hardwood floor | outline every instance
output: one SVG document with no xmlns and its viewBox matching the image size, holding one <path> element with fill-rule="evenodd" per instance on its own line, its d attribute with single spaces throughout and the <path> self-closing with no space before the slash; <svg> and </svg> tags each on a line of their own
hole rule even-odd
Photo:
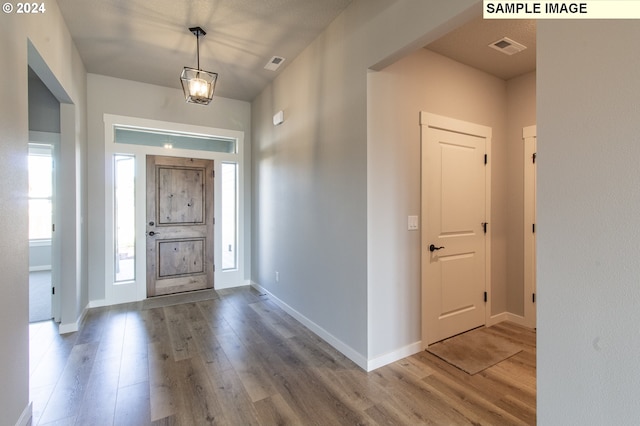
<svg viewBox="0 0 640 426">
<path fill-rule="evenodd" d="M 362 424 L 409 425 L 424 424 L 447 425 L 470 424 L 503 425 L 536 424 L 535 332 L 505 322 L 490 329 L 524 346 L 522 352 L 472 377 L 425 351 L 370 372 L 366 373 L 279 308 L 267 297 L 249 288 L 218 291 L 219 298 L 170 306 L 145 308 L 143 302 L 89 310 L 80 332 L 60 336 L 52 322 L 35 323 L 30 326 L 31 356 L 30 382 L 34 425 L 357 425 Z"/>
</svg>

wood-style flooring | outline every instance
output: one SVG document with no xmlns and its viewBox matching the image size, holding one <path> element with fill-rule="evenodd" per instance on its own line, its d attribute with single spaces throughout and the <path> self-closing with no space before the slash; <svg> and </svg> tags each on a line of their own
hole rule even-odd
<svg viewBox="0 0 640 426">
<path fill-rule="evenodd" d="M 536 424 L 535 332 L 506 322 L 490 328 L 493 332 L 504 336 L 525 347 L 522 352 L 472 377 L 425 351 L 370 372 L 366 373 L 279 308 L 267 297 L 247 287 L 218 292 L 218 298 L 169 306 L 146 307 L 140 303 L 93 309 L 88 312 L 79 332 L 60 336 L 52 321 L 30 325 L 30 380 L 33 409 L 33 425 L 364 425 L 461 425 L 466 424 L 505 425 Z"/>
</svg>

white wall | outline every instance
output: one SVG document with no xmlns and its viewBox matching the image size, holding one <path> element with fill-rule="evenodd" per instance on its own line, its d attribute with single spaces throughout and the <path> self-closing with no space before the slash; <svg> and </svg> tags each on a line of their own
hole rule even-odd
<svg viewBox="0 0 640 426">
<path fill-rule="evenodd" d="M 538 26 L 538 85 L 537 89 L 538 141 L 538 350 L 538 424 L 576 425 L 581 424 L 637 424 L 640 417 L 638 394 L 640 387 L 640 175 L 639 110 L 640 88 L 640 56 L 637 48 L 640 32 L 639 21 L 612 20 L 608 21 L 539 21 Z"/>
<path fill-rule="evenodd" d="M 11 425 L 27 420 L 20 417 L 28 411 L 29 398 L 28 375 L 28 271 L 27 188 L 28 100 L 27 68 L 28 62 L 57 98 L 75 104 L 72 132 L 64 143 L 71 143 L 68 151 L 74 153 L 69 173 L 81 180 L 86 129 L 84 117 L 85 105 L 85 71 L 70 37 L 55 1 L 48 1 L 46 14 L 37 15 L 19 15 L 2 13 L 0 17 L 0 55 L 4 77 L 0 82 L 0 181 L 0 233 L 3 237 L 0 243 L 0 269 L 2 273 L 0 307 L 0 337 L 3 343 L 0 349 L 0 375 L 3 385 L 0 389 L 0 411 L 3 423 Z M 69 247 L 74 261 L 82 257 L 84 234 L 82 219 L 84 202 L 82 184 L 74 185 L 69 188 L 74 207 L 63 223 L 73 240 Z M 83 292 L 83 279 L 86 269 L 80 260 L 71 272 L 66 275 L 68 285 L 61 290 L 68 293 L 72 302 L 63 308 L 63 319 L 71 321 L 79 315 L 78 300 Z M 29 40 L 39 55 L 29 54 Z"/>
<path fill-rule="evenodd" d="M 488 126 L 493 128 L 491 165 L 492 169 L 492 217 L 488 219 L 492 230 L 492 305 L 494 313 L 504 312 L 507 289 L 506 276 L 505 224 L 506 208 L 506 135 L 507 83 L 503 80 L 454 61 L 425 49 L 421 49 L 384 69 L 369 74 L 368 123 L 368 196 L 369 354 L 372 359 L 421 341 L 421 298 L 420 231 L 407 231 L 407 215 L 420 215 L 420 193 L 421 158 L 419 112 L 424 111 Z"/>
<path fill-rule="evenodd" d="M 89 278 L 90 301 L 102 301 L 105 297 L 105 172 L 110 163 L 105 157 L 104 114 L 108 114 L 227 129 L 245 131 L 245 189 L 246 223 L 250 224 L 250 181 L 251 129 L 250 124 L 251 116 L 250 103 L 216 96 L 209 106 L 186 104 L 182 90 L 162 87 L 93 74 L 87 76 L 88 84 L 88 110 L 89 152 L 88 163 L 92 172 L 89 176 L 89 235 L 90 241 L 89 264 L 92 272 Z M 250 265 L 250 232 L 247 228 L 245 243 L 246 249 L 245 265 Z"/>
<path fill-rule="evenodd" d="M 367 231 L 367 68 L 381 68 L 407 53 L 423 46 L 471 16 L 469 8 L 474 2 L 356 0 L 298 57 L 252 103 L 254 142 L 254 225 L 253 280 L 295 310 L 334 344 L 366 369 L 369 356 L 368 336 L 377 331 L 370 329 L 368 310 Z M 284 110 L 285 123 L 275 129 L 271 122 L 277 110 Z M 280 272 L 279 281 L 275 280 L 275 271 Z"/>
</svg>

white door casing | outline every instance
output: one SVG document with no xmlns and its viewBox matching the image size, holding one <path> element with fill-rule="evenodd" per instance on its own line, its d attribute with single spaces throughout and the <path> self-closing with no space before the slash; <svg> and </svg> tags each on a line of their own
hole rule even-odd
<svg viewBox="0 0 640 426">
<path fill-rule="evenodd" d="M 537 171 L 536 155 L 537 148 L 536 125 L 523 128 L 524 156 L 524 268 L 524 317 L 525 325 L 532 328 L 536 328 L 536 305 L 535 301 L 536 293 L 536 231 L 535 227 L 536 221 L 536 193 Z"/>
<path fill-rule="evenodd" d="M 422 278 L 422 341 L 424 347 L 441 340 L 485 324 L 490 310 L 490 222 L 490 169 L 488 160 L 492 131 L 489 127 L 422 112 L 421 118 L 422 170 L 422 246 L 421 250 Z"/>
<path fill-rule="evenodd" d="M 248 222 L 248 213 L 245 207 L 246 193 L 250 192 L 250 181 L 245 179 L 244 156 L 244 133 L 240 131 L 115 115 L 104 114 L 104 150 L 105 160 L 112 163 L 114 155 L 131 155 L 135 158 L 137 174 L 135 180 L 136 199 L 135 204 L 136 244 L 135 255 L 136 261 L 134 281 L 115 282 L 114 263 L 114 208 L 114 204 L 113 167 L 106 167 L 104 180 L 109 183 L 104 190 L 105 224 L 103 237 L 96 243 L 103 243 L 104 257 L 97 263 L 104 268 L 104 278 L 99 280 L 104 282 L 104 299 L 95 298 L 90 301 L 90 307 L 95 307 L 144 300 L 147 296 L 146 273 L 147 269 L 146 260 L 147 223 L 146 212 L 146 155 L 165 156 L 169 154 L 174 157 L 211 159 L 215 161 L 216 174 L 220 174 L 220 165 L 225 162 L 234 163 L 238 165 L 238 236 L 238 268 L 233 270 L 224 270 L 218 267 L 214 272 L 216 289 L 223 289 L 246 284 L 246 269 L 250 262 L 245 250 L 250 240 L 250 230 L 245 226 Z M 183 149 L 119 143 L 115 141 L 115 126 L 124 126 L 133 128 L 154 130 L 222 137 L 236 140 L 238 152 L 232 153 Z M 218 220 L 214 225 L 214 247 L 221 247 L 222 221 Z M 215 217 L 222 217 L 220 200 L 215 200 Z M 215 264 L 221 264 L 221 249 L 214 251 Z M 221 194 L 219 178 L 215 182 L 215 194 Z"/>
</svg>

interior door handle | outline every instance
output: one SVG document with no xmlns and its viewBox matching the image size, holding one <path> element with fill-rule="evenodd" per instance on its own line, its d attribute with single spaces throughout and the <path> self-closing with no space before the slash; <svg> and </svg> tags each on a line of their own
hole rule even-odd
<svg viewBox="0 0 640 426">
<path fill-rule="evenodd" d="M 444 246 L 438 247 L 437 247 L 433 244 L 432 243 L 429 247 L 429 251 L 432 252 L 442 249 L 446 248 Z"/>
<path fill-rule="evenodd" d="M 147 235 L 152 236 L 159 234 L 159 232 L 151 231 L 150 230 L 147 234 Z"/>
</svg>

